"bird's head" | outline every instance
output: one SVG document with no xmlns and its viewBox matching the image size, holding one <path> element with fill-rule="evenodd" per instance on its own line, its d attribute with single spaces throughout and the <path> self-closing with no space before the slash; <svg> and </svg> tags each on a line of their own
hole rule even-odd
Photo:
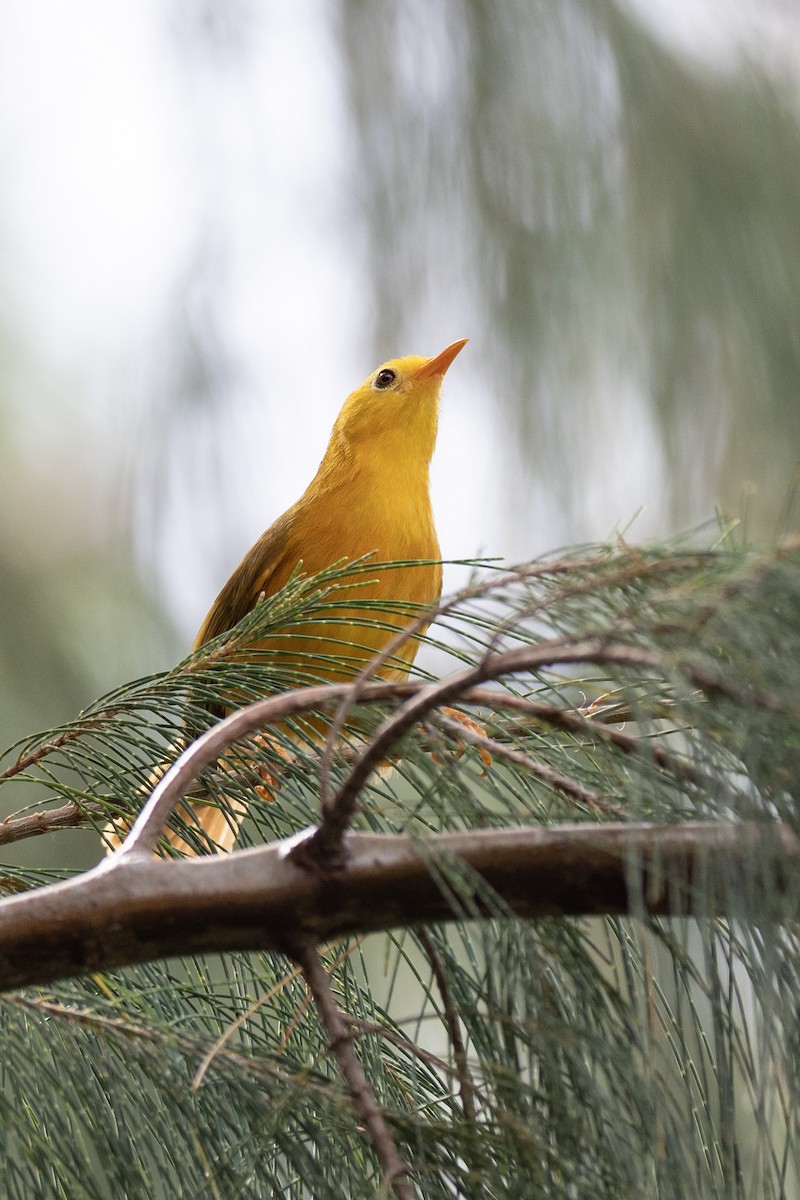
<svg viewBox="0 0 800 1200">
<path fill-rule="evenodd" d="M 334 437 L 344 440 L 351 449 L 397 446 L 399 437 L 405 447 L 414 448 L 429 461 L 432 454 L 437 432 L 439 401 L 443 378 L 449 366 L 466 343 L 466 338 L 453 343 L 433 358 L 410 356 L 388 361 L 375 370 L 346 400 L 334 427 Z"/>
</svg>

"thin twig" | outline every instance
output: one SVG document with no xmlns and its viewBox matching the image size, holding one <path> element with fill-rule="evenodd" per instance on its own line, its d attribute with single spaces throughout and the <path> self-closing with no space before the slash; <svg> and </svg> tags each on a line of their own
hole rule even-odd
<svg viewBox="0 0 800 1200">
<path fill-rule="evenodd" d="M 586 708 L 562 708 L 509 693 L 491 692 L 487 689 L 472 689 L 460 698 L 460 702 L 492 705 L 496 708 L 519 712 L 531 721 L 579 735 L 588 734 L 613 745 L 626 754 L 650 759 L 657 766 L 688 782 L 704 787 L 713 782 L 715 788 L 719 788 L 721 782 L 694 768 L 692 764 L 654 743 L 653 738 L 633 735 L 605 724 L 602 715 L 589 717 Z M 508 732 L 516 736 L 525 730 L 524 726 L 510 726 Z M 478 694 L 487 699 L 477 699 Z"/>
<path fill-rule="evenodd" d="M 383 649 L 371 658 L 356 677 L 337 708 L 329 727 L 320 763 L 319 799 L 321 812 L 327 812 L 332 805 L 331 773 L 334 755 L 339 737 L 353 706 L 361 700 L 365 687 L 378 673 L 380 669 L 409 639 L 422 631 L 438 613 L 435 608 L 420 614 L 400 630 Z"/>
<path fill-rule="evenodd" d="M 457 1074 L 448 1063 L 436 1054 L 418 1045 L 406 1034 L 374 1021 L 369 1021 L 343 1014 L 346 1021 L 359 1037 L 374 1035 L 391 1044 L 422 1063 L 435 1069 L 447 1078 L 453 1077 Z M 415 1022 L 419 1019 L 414 1017 Z"/>
<path fill-rule="evenodd" d="M 628 558 L 633 560 L 634 566 L 620 567 L 618 561 L 601 553 L 581 560 L 573 559 L 556 560 L 550 572 L 544 563 L 531 572 L 524 566 L 519 569 L 518 580 L 523 583 L 542 575 L 576 574 L 579 581 L 560 589 L 555 598 L 559 604 L 587 594 L 595 595 L 605 587 L 612 586 L 619 588 L 645 575 L 670 574 L 682 569 L 690 569 L 697 566 L 696 556 L 649 562 L 640 555 L 632 552 L 632 548 L 624 545 Z M 504 637 L 539 613 L 554 606 L 554 597 L 546 594 L 516 610 L 496 626 L 486 647 L 486 652 L 495 652 Z M 621 633 L 622 623 L 618 620 L 613 629 L 607 630 L 608 636 Z M 584 574 L 593 569 L 604 568 L 605 574 Z"/>
<path fill-rule="evenodd" d="M 449 1038 L 453 1049 L 453 1054 L 459 1085 L 459 1092 L 465 1117 L 473 1125 L 476 1119 L 475 1090 L 470 1076 L 466 1048 L 462 1037 L 460 1021 L 450 988 L 446 969 L 436 946 L 427 929 L 420 927 L 417 931 L 417 938 L 429 960 L 435 981 L 442 1001 Z"/>
<path fill-rule="evenodd" d="M 71 801 L 61 807 L 31 813 L 24 816 L 9 816 L 0 823 L 0 845 L 6 845 L 26 838 L 51 832 L 57 830 L 81 826 L 87 822 L 87 814 L 90 808 L 99 813 L 103 811 L 99 805 L 95 806 L 87 804 L 80 808 L 75 802 Z"/>
<path fill-rule="evenodd" d="M 254 1001 L 232 1022 L 228 1025 L 210 1047 L 204 1056 L 196 1072 L 191 1084 L 191 1091 L 198 1090 L 209 1068 L 215 1059 L 226 1046 L 233 1034 L 247 1022 L 254 1014 L 288 986 L 295 979 L 302 973 L 300 967 L 296 967 L 264 992 Z"/>
<path fill-rule="evenodd" d="M 359 1120 L 365 1125 L 377 1155 L 395 1195 L 401 1200 L 417 1200 L 417 1191 L 408 1179 L 409 1168 L 401 1156 L 377 1099 L 354 1048 L 352 1034 L 345 1017 L 336 1004 L 330 985 L 329 978 L 316 947 L 306 946 L 295 953 L 313 997 L 321 1023 L 329 1039 L 329 1048 L 335 1057 L 346 1083 Z"/>
<path fill-rule="evenodd" d="M 0 773 L 0 783 L 14 777 L 64 745 L 85 733 L 91 725 L 80 725 L 80 727 L 73 726 L 63 730 L 49 741 L 40 744 L 33 750 L 24 755 L 20 755 L 14 762 Z"/>
<path fill-rule="evenodd" d="M 509 762 L 524 769 L 556 790 L 584 804 L 597 815 L 620 817 L 620 805 L 610 805 L 601 793 L 587 787 L 523 752 L 495 740 L 438 711 L 431 719 L 435 724 L 454 734 L 457 739 L 485 750 L 491 755 Z"/>
<path fill-rule="evenodd" d="M 194 1059 L 207 1048 L 202 1040 L 176 1031 L 173 1026 L 168 1030 L 133 1023 L 127 1016 L 109 1017 L 87 1008 L 82 1008 L 27 993 L 7 995 L 4 1002 L 73 1024 L 101 1031 L 104 1035 L 126 1040 L 149 1043 L 162 1051 L 177 1052 Z M 330 1100 L 337 1094 L 341 1094 L 339 1087 L 316 1079 L 307 1072 L 292 1073 L 266 1057 L 249 1057 L 226 1049 L 214 1057 L 218 1067 L 234 1071 L 239 1075 L 244 1072 L 271 1083 L 279 1083 L 284 1090 L 289 1087 L 309 1089 Z"/>
<path fill-rule="evenodd" d="M 303 688 L 259 701 L 238 710 L 211 727 L 188 747 L 158 782 L 124 842 L 116 854 L 117 859 L 131 855 L 152 852 L 168 818 L 204 768 L 212 764 L 232 745 L 242 737 L 311 708 L 323 708 L 340 699 L 348 684 L 332 684 Z M 394 685 L 388 683 L 383 685 L 372 685 L 371 698 L 391 699 Z"/>
<path fill-rule="evenodd" d="M 289 1044 L 296 1028 L 314 999 L 308 991 L 306 997 L 295 1011 L 289 1024 L 284 1028 L 280 1043 L 281 1051 L 285 1050 Z M 362 935 L 348 940 L 344 946 L 337 955 L 330 967 L 331 971 L 337 970 L 364 942 L 366 935 Z M 322 953 L 330 949 L 333 943 L 321 948 Z"/>
</svg>

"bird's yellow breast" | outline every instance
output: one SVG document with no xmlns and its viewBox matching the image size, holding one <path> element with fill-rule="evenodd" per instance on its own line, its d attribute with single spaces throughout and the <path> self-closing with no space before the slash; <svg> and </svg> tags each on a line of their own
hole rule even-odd
<svg viewBox="0 0 800 1200">
<path fill-rule="evenodd" d="M 301 563 L 303 573 L 310 576 L 338 562 L 371 556 L 376 575 L 357 573 L 352 584 L 338 587 L 327 609 L 314 620 L 292 626 L 255 644 L 254 649 L 273 658 L 277 671 L 286 671 L 288 685 L 298 674 L 310 679 L 335 681 L 353 675 L 415 616 L 415 607 L 436 605 L 441 589 L 440 551 L 429 496 L 429 466 L 436 439 L 439 399 L 443 374 L 464 343 L 454 343 L 433 360 L 413 357 L 388 361 L 348 397 L 338 417 L 320 467 L 301 499 L 270 527 L 240 563 L 212 607 L 196 639 L 196 647 L 237 623 L 259 600 L 280 590 Z M 410 639 L 380 674 L 403 677 L 416 654 L 417 642 Z M 428 560 L 417 565 L 380 570 L 382 562 Z"/>
<path fill-rule="evenodd" d="M 285 584 L 301 561 L 304 574 L 312 575 L 343 559 L 354 560 L 369 555 L 377 570 L 357 573 L 352 586 L 340 585 L 332 597 L 331 607 L 314 622 L 287 628 L 284 632 L 258 643 L 258 649 L 275 656 L 279 667 L 318 679 L 336 681 L 353 675 L 405 625 L 413 619 L 415 607 L 435 605 L 441 591 L 440 551 L 425 479 L 425 489 L 408 487 L 390 497 L 364 480 L 351 481 L 347 487 L 305 497 L 287 516 L 289 526 L 283 551 L 272 567 L 264 591 L 269 595 Z M 401 663 L 388 664 L 381 674 L 385 677 L 402 677 L 405 673 L 402 663 L 412 662 L 419 644 L 413 638 L 397 652 Z M 382 562 L 430 559 L 423 565 L 381 569 Z M 332 665 L 332 657 L 342 661 Z"/>
</svg>

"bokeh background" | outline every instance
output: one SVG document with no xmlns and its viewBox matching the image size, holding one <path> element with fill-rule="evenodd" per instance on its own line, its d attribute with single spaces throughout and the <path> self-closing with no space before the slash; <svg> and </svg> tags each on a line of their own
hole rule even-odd
<svg viewBox="0 0 800 1200">
<path fill-rule="evenodd" d="M 319 461 L 341 400 L 382 359 L 405 353 L 433 354 L 458 336 L 471 338 L 448 377 L 433 482 L 442 546 L 448 558 L 490 554 L 517 560 L 620 530 L 632 540 L 667 536 L 725 512 L 746 518 L 750 537 L 768 539 L 794 523 L 793 491 L 800 441 L 800 10 L 794 0 L 217 0 L 9 0 L 0 11 L 0 724 L 4 743 L 67 718 L 93 697 L 127 678 L 167 667 L 185 652 L 213 596 L 251 541 L 301 492 Z"/>
</svg>

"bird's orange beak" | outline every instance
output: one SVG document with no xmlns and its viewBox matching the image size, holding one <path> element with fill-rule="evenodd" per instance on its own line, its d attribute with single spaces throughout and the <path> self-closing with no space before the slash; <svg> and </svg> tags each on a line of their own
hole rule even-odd
<svg viewBox="0 0 800 1200">
<path fill-rule="evenodd" d="M 443 376 L 456 356 L 466 344 L 468 339 L 462 339 L 451 344 L 437 356 L 431 359 L 416 371 L 412 377 L 415 381 L 428 379 L 438 376 Z"/>
</svg>

